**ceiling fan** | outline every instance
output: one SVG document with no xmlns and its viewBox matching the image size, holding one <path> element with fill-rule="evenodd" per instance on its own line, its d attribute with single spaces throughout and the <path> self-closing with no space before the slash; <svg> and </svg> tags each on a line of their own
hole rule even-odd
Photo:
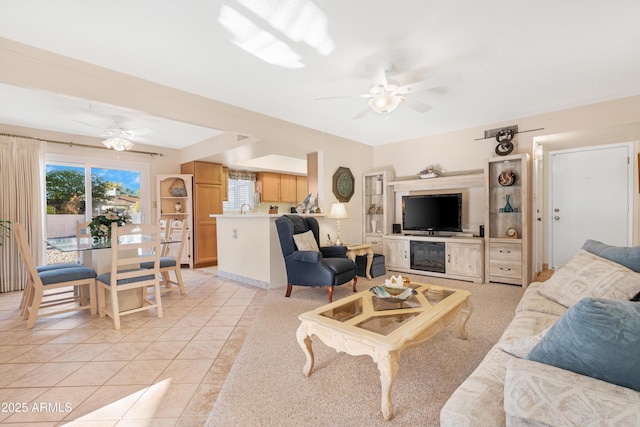
<svg viewBox="0 0 640 427">
<path fill-rule="evenodd" d="M 153 133 L 153 130 L 146 128 L 131 130 L 122 129 L 119 125 L 106 128 L 99 136 L 107 138 L 101 142 L 108 148 L 118 151 L 123 151 L 132 149 L 134 145 L 131 141 L 135 141 L 144 140 L 143 136 L 149 134 Z M 79 123 L 96 128 L 103 129 L 90 123 L 78 121 Z"/>
<path fill-rule="evenodd" d="M 355 97 L 367 99 L 368 106 L 355 116 L 354 119 L 358 119 L 363 117 L 371 111 L 384 115 L 391 113 L 402 104 L 420 113 L 425 113 L 433 107 L 410 97 L 412 93 L 440 87 L 456 83 L 460 81 L 460 77 L 456 76 L 451 76 L 429 79 L 403 85 L 401 85 L 396 81 L 389 79 L 387 73 L 393 69 L 393 64 L 389 63 L 374 64 L 366 65 L 365 68 L 372 77 L 373 83 L 369 90 L 366 94 L 362 94 Z M 336 97 L 315 98 L 318 100 L 323 100 L 343 98 L 350 98 L 354 96 L 338 96 Z"/>
</svg>

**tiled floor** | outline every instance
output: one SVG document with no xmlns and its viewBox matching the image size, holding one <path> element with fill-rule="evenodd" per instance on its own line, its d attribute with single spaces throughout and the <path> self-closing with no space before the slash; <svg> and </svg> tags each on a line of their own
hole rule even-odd
<svg viewBox="0 0 640 427">
<path fill-rule="evenodd" d="M 192 269 L 183 269 L 186 291 L 182 297 L 177 289 L 162 296 L 164 317 L 158 320 L 154 312 L 147 311 L 123 317 L 121 330 L 114 330 L 112 319 L 89 315 L 87 311 L 40 319 L 32 330 L 26 330 L 26 321 L 20 320 L 18 307 L 22 292 L 0 293 L 0 425 L 58 426 L 200 426 L 204 424 L 266 293 L 260 289 L 217 277 L 215 268 Z"/>
</svg>

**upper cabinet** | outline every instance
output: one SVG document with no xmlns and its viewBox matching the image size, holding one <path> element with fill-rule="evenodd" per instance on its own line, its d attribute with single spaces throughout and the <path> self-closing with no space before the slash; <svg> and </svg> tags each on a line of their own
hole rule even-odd
<svg viewBox="0 0 640 427">
<path fill-rule="evenodd" d="M 302 201 L 308 195 L 307 182 L 307 177 L 269 172 L 258 172 L 256 175 L 256 189 L 261 195 L 261 202 L 271 202 L 296 203 Z"/>
</svg>

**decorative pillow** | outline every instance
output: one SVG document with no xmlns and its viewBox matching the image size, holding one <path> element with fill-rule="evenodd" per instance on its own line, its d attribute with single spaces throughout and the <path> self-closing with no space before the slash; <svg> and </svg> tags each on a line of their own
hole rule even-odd
<svg viewBox="0 0 640 427">
<path fill-rule="evenodd" d="M 316 241 L 312 231 L 310 230 L 303 233 L 293 235 L 294 241 L 299 251 L 315 251 L 319 252 L 319 248 Z"/>
<path fill-rule="evenodd" d="M 497 347 L 514 356 L 520 358 L 526 358 L 533 348 L 540 342 L 547 333 L 551 327 L 545 329 L 536 335 L 524 337 L 510 341 L 502 341 L 498 343 Z"/>
<path fill-rule="evenodd" d="M 627 301 L 616 301 L 604 299 L 585 298 L 570 308 L 550 329 L 540 342 L 532 350 L 527 357 L 530 360 L 551 365 L 635 390 L 640 392 L 640 333 L 640 303 Z"/>
<path fill-rule="evenodd" d="M 625 247 L 611 246 L 595 240 L 587 240 L 581 248 L 596 255 L 620 264 L 636 272 L 640 272 L 640 246 L 632 247 Z"/>
<path fill-rule="evenodd" d="M 585 297 L 604 298 L 627 301 L 640 291 L 640 273 L 636 273 L 620 264 L 603 258 L 581 249 L 569 262 L 557 270 L 551 278 L 540 285 L 539 290 L 540 294 L 567 307 L 570 307 Z"/>
</svg>

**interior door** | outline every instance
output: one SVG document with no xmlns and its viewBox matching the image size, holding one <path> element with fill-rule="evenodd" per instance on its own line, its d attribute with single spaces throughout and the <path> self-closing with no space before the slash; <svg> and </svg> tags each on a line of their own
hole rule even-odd
<svg viewBox="0 0 640 427">
<path fill-rule="evenodd" d="M 563 265 L 574 256 L 587 239 L 593 239 L 612 245 L 629 246 L 632 238 L 632 167 L 630 163 L 631 144 L 616 144 L 572 150 L 550 152 L 550 175 L 549 180 L 550 190 L 550 246 L 549 251 L 551 266 L 556 267 Z"/>
</svg>

